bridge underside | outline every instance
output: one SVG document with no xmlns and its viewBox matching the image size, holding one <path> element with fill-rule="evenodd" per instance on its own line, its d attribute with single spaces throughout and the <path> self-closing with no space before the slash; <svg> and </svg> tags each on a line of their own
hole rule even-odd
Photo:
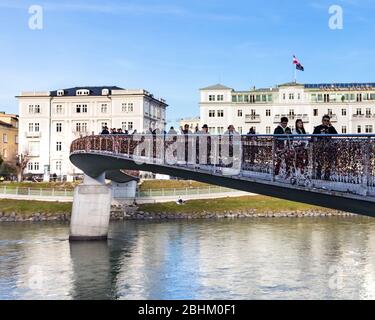
<svg viewBox="0 0 375 320">
<path fill-rule="evenodd" d="M 206 183 L 257 194 L 319 206 L 337 210 L 345 211 L 366 216 L 375 217 L 375 202 L 365 197 L 349 194 L 324 190 L 317 190 L 283 184 L 275 182 L 261 181 L 252 179 L 217 175 L 199 170 L 193 170 L 187 168 L 146 163 L 142 164 L 137 164 L 132 160 L 111 155 L 91 153 L 71 154 L 70 159 L 72 163 L 88 175 L 94 178 L 99 176 L 106 171 L 106 177 L 111 179 L 111 175 L 115 180 L 121 169 L 132 170 L 138 170 L 168 175 L 186 179 L 194 180 Z M 123 175 L 122 178 L 127 179 Z"/>
</svg>

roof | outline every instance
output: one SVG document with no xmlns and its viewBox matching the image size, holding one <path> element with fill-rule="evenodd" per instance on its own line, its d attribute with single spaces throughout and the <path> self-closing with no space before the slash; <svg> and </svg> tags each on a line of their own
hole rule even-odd
<svg viewBox="0 0 375 320">
<path fill-rule="evenodd" d="M 90 95 L 93 96 L 101 96 L 102 94 L 102 90 L 105 89 L 109 89 L 111 94 L 112 89 L 113 90 L 122 90 L 124 89 L 116 86 L 90 86 L 86 87 L 82 86 L 83 87 L 76 87 L 64 89 L 60 89 L 63 90 L 64 90 L 64 96 L 76 96 L 76 91 L 82 89 L 86 89 L 90 91 Z M 57 95 L 57 91 L 59 90 L 54 90 L 56 91 L 51 91 L 51 95 L 52 97 L 56 97 Z"/>
<path fill-rule="evenodd" d="M 278 85 L 278 87 L 283 87 L 298 86 L 304 86 L 304 85 L 299 83 L 293 82 L 290 82 L 286 83 Z"/>
<path fill-rule="evenodd" d="M 321 83 L 319 84 L 306 84 L 304 85 L 306 89 L 319 89 L 334 88 L 338 88 L 347 89 L 354 88 L 358 89 L 358 88 L 362 89 L 369 88 L 375 88 L 375 83 Z"/>
<path fill-rule="evenodd" d="M 201 90 L 232 90 L 234 89 L 225 86 L 221 84 L 217 84 L 207 87 L 199 89 Z"/>
<path fill-rule="evenodd" d="M 13 127 L 13 125 L 6 122 L 4 122 L 0 120 L 0 126 L 11 127 Z"/>
</svg>

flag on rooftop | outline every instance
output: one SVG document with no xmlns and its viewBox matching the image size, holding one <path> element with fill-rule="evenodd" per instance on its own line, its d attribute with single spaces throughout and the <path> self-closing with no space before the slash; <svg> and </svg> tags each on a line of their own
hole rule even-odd
<svg viewBox="0 0 375 320">
<path fill-rule="evenodd" d="M 304 71 L 304 67 L 303 66 L 299 61 L 295 55 L 293 57 L 293 64 L 297 65 L 296 66 L 296 69 L 302 71 Z"/>
</svg>

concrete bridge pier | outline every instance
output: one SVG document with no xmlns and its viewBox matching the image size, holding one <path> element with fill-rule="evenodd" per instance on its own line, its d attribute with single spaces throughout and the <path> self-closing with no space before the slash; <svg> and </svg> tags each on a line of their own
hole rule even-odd
<svg viewBox="0 0 375 320">
<path fill-rule="evenodd" d="M 83 183 L 75 188 L 74 195 L 71 221 L 70 228 L 70 241 L 107 240 L 110 217 L 112 194 L 111 188 L 105 184 L 105 172 L 96 178 L 95 179 L 85 174 Z"/>
</svg>

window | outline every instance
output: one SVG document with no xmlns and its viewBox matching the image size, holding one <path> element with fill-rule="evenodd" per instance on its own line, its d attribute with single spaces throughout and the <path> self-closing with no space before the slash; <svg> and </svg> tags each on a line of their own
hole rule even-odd
<svg viewBox="0 0 375 320">
<path fill-rule="evenodd" d="M 342 133 L 343 134 L 347 134 L 347 127 L 346 126 L 342 126 L 342 131 L 341 129 Z"/>
<path fill-rule="evenodd" d="M 134 107 L 132 106 L 134 106 L 133 103 L 128 103 L 128 112 L 133 112 Z"/>
<path fill-rule="evenodd" d="M 38 171 L 39 169 L 39 162 L 29 162 L 28 165 L 28 170 L 31 171 Z"/>
<path fill-rule="evenodd" d="M 371 116 L 371 108 L 366 108 L 366 116 L 369 117 Z"/>
<path fill-rule="evenodd" d="M 361 108 L 357 108 L 356 111 L 356 115 L 362 115 L 362 109 Z"/>
<path fill-rule="evenodd" d="M 266 134 L 271 134 L 271 127 L 267 126 L 266 129 Z"/>
<path fill-rule="evenodd" d="M 357 102 L 362 102 L 362 94 L 357 94 Z"/>
<path fill-rule="evenodd" d="M 108 105 L 106 104 L 101 104 L 101 113 L 107 113 L 108 111 Z"/>
<path fill-rule="evenodd" d="M 29 155 L 33 157 L 37 157 L 40 156 L 40 142 L 36 141 L 30 141 L 28 144 Z"/>
<path fill-rule="evenodd" d="M 262 102 L 266 102 L 267 100 L 267 96 L 266 95 L 262 95 Z"/>
<path fill-rule="evenodd" d="M 8 135 L 4 133 L 3 136 L 3 143 L 8 143 Z"/>
<path fill-rule="evenodd" d="M 209 101 L 215 101 L 215 95 L 209 95 Z"/>
<path fill-rule="evenodd" d="M 318 116 L 318 109 L 314 109 L 313 112 L 313 116 Z"/>
<path fill-rule="evenodd" d="M 62 151 L 62 142 L 56 142 L 56 151 Z"/>
<path fill-rule="evenodd" d="M 102 122 L 101 125 L 100 130 L 101 130 L 103 129 L 101 128 L 108 127 L 108 122 Z"/>
<path fill-rule="evenodd" d="M 222 95 L 217 95 L 217 101 L 224 101 L 224 96 Z"/>
<path fill-rule="evenodd" d="M 40 113 L 41 110 L 40 105 L 29 105 L 29 113 Z"/>
<path fill-rule="evenodd" d="M 62 123 L 56 123 L 56 132 L 62 132 Z"/>
<path fill-rule="evenodd" d="M 209 127 L 209 133 L 211 134 L 215 134 L 216 130 L 215 127 Z"/>
<path fill-rule="evenodd" d="M 245 100 L 243 100 L 243 95 L 239 95 L 238 98 L 238 102 L 241 103 Z"/>
<path fill-rule="evenodd" d="M 40 131 L 40 127 L 39 123 L 35 123 L 34 126 L 34 130 L 35 132 L 39 132 Z"/>
<path fill-rule="evenodd" d="M 56 161 L 55 167 L 56 171 L 61 171 L 62 167 L 62 162 L 60 161 Z"/>
<path fill-rule="evenodd" d="M 286 100 L 286 94 L 284 92 L 283 96 L 283 100 Z"/>
<path fill-rule="evenodd" d="M 127 110 L 127 104 L 126 103 L 122 103 L 122 112 L 126 112 Z"/>
<path fill-rule="evenodd" d="M 347 109 L 342 109 L 342 116 L 346 116 L 347 114 Z"/>
<path fill-rule="evenodd" d="M 77 105 L 76 106 L 76 113 L 87 113 L 87 105 L 85 104 L 81 105 L 81 104 Z"/>
<path fill-rule="evenodd" d="M 301 95 L 302 94 L 298 93 L 298 100 L 301 100 Z"/>
<path fill-rule="evenodd" d="M 217 115 L 217 117 L 224 117 L 224 111 L 222 110 L 218 110 Z"/>
<path fill-rule="evenodd" d="M 84 123 L 76 123 L 76 132 L 87 132 L 87 123 L 83 122 Z"/>
<path fill-rule="evenodd" d="M 333 114 L 333 110 L 332 109 L 328 109 L 327 112 L 327 113 L 331 118 Z"/>
<path fill-rule="evenodd" d="M 232 102 L 235 103 L 237 102 L 237 96 L 233 95 L 232 98 Z"/>
<path fill-rule="evenodd" d="M 271 116 L 271 110 L 270 109 L 266 109 L 266 116 L 269 117 Z"/>
<path fill-rule="evenodd" d="M 294 100 L 294 95 L 295 94 L 291 93 L 289 95 L 289 100 Z"/>
<path fill-rule="evenodd" d="M 133 130 L 133 122 L 128 122 L 128 128 L 129 132 L 131 130 Z"/>
<path fill-rule="evenodd" d="M 8 156 L 8 152 L 6 148 L 4 148 L 3 151 L 3 156 L 5 160 Z"/>
<path fill-rule="evenodd" d="M 123 131 L 127 130 L 127 122 L 122 122 L 122 129 Z"/>
<path fill-rule="evenodd" d="M 224 127 L 217 127 L 217 133 L 219 134 L 223 134 L 224 132 Z"/>
<path fill-rule="evenodd" d="M 315 94 L 311 94 L 311 102 L 317 102 L 317 95 Z"/>
<path fill-rule="evenodd" d="M 362 130 L 361 125 L 358 125 L 357 128 L 357 132 L 358 134 L 362 133 Z"/>
<path fill-rule="evenodd" d="M 238 109 L 237 115 L 238 117 L 242 117 L 243 115 L 243 113 L 241 109 L 239 111 Z"/>
<path fill-rule="evenodd" d="M 366 125 L 365 128 L 365 132 L 368 134 L 373 133 L 373 126 L 371 125 Z"/>
<path fill-rule="evenodd" d="M 62 114 L 63 112 L 63 106 L 61 105 L 56 105 L 56 113 L 58 114 Z"/>
<path fill-rule="evenodd" d="M 289 115 L 290 117 L 294 117 L 295 113 L 294 109 L 290 109 L 289 111 Z"/>
<path fill-rule="evenodd" d="M 242 135 L 243 131 L 242 127 L 238 127 L 237 130 L 240 135 L 241 133 Z"/>
<path fill-rule="evenodd" d="M 209 110 L 209 117 L 212 117 L 210 118 L 215 117 L 215 110 Z"/>
</svg>

